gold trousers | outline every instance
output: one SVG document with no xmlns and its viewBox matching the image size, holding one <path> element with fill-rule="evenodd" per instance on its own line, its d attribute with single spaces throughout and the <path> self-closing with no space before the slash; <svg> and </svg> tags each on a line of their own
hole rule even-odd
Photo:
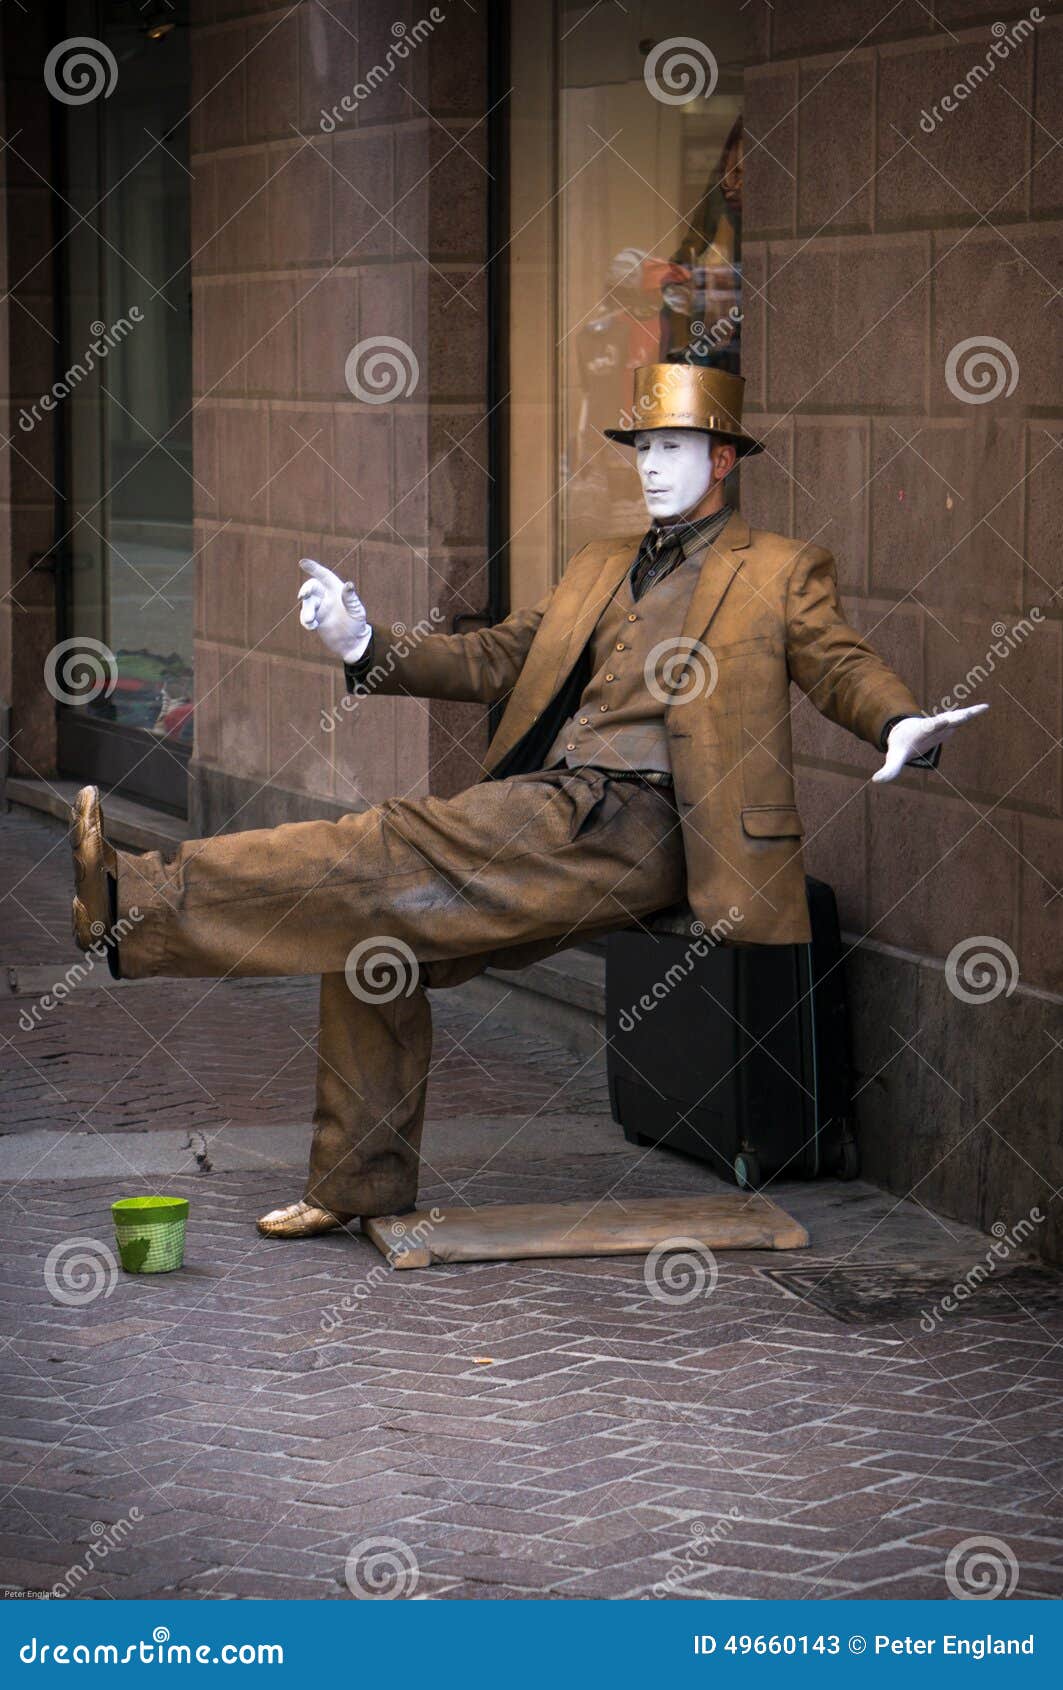
<svg viewBox="0 0 1063 1690">
<path fill-rule="evenodd" d="M 450 799 L 393 800 L 335 822 L 315 821 L 186 842 L 171 856 L 118 854 L 118 909 L 132 927 L 120 946 L 120 968 L 126 978 L 321 975 L 317 1088 L 307 1198 L 337 1212 L 370 1217 L 414 1205 L 431 1045 L 431 1015 L 425 988 L 460 983 L 489 965 L 517 968 L 596 932 L 622 927 L 682 899 L 686 876 L 677 814 L 668 792 L 587 769 L 557 769 L 474 786 Z"/>
</svg>

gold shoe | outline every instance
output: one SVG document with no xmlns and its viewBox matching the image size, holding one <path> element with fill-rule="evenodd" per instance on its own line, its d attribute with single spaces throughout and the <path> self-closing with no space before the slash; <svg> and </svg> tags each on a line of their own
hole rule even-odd
<svg viewBox="0 0 1063 1690">
<path fill-rule="evenodd" d="M 259 1232 L 266 1236 L 296 1238 L 310 1237 L 345 1226 L 354 1216 L 340 1216 L 302 1199 L 285 1207 L 270 1212 L 260 1218 L 257 1223 Z"/>
<path fill-rule="evenodd" d="M 76 891 L 73 901 L 73 931 L 75 942 L 82 951 L 87 951 L 107 933 L 111 924 L 111 911 L 107 880 L 108 874 L 117 875 L 116 851 L 105 842 L 99 789 L 89 785 L 78 792 L 71 810 L 71 845 L 73 855 Z"/>
</svg>

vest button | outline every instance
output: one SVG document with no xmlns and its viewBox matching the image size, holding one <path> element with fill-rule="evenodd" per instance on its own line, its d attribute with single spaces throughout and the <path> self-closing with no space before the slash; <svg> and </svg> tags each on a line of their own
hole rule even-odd
<svg viewBox="0 0 1063 1690">
<path fill-rule="evenodd" d="M 580 725 L 588 725 L 589 718 L 585 716 L 579 719 Z"/>
<path fill-rule="evenodd" d="M 624 642 L 617 642 L 615 650 L 622 652 L 625 648 Z"/>
<path fill-rule="evenodd" d="M 601 712 L 605 712 L 608 710 L 608 706 L 604 704 L 600 704 L 599 708 Z"/>
<path fill-rule="evenodd" d="M 613 673 L 607 673 L 605 676 L 605 681 L 608 682 L 614 681 L 615 677 Z"/>
<path fill-rule="evenodd" d="M 627 619 L 630 622 L 634 622 L 638 619 L 636 614 L 632 612 L 628 614 Z"/>
<path fill-rule="evenodd" d="M 574 750 L 576 748 L 574 742 L 567 743 L 566 749 L 570 751 Z"/>
</svg>

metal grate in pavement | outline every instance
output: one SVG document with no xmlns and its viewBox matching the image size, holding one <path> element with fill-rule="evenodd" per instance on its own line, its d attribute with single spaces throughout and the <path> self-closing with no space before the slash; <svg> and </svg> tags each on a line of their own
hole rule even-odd
<svg viewBox="0 0 1063 1690">
<path fill-rule="evenodd" d="M 1063 1316 L 1063 1274 L 1039 1265 L 1024 1263 L 1009 1264 L 958 1256 L 928 1263 L 897 1261 L 858 1264 L 824 1263 L 782 1268 L 759 1268 L 759 1273 L 794 1296 L 847 1325 L 865 1326 L 885 1322 L 919 1320 L 927 1330 L 965 1313 L 992 1320 L 1030 1317 Z"/>
</svg>

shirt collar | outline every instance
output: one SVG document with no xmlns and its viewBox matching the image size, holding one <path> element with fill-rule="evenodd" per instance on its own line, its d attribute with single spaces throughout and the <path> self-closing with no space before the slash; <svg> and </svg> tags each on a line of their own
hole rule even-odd
<svg viewBox="0 0 1063 1690">
<path fill-rule="evenodd" d="M 674 536 L 678 541 L 682 556 L 685 560 L 712 540 L 717 532 L 721 531 L 732 514 L 732 507 L 726 505 L 720 510 L 702 518 L 689 521 L 681 518 L 677 523 L 663 524 L 653 523 L 645 539 L 655 546 L 662 535 Z"/>
</svg>

